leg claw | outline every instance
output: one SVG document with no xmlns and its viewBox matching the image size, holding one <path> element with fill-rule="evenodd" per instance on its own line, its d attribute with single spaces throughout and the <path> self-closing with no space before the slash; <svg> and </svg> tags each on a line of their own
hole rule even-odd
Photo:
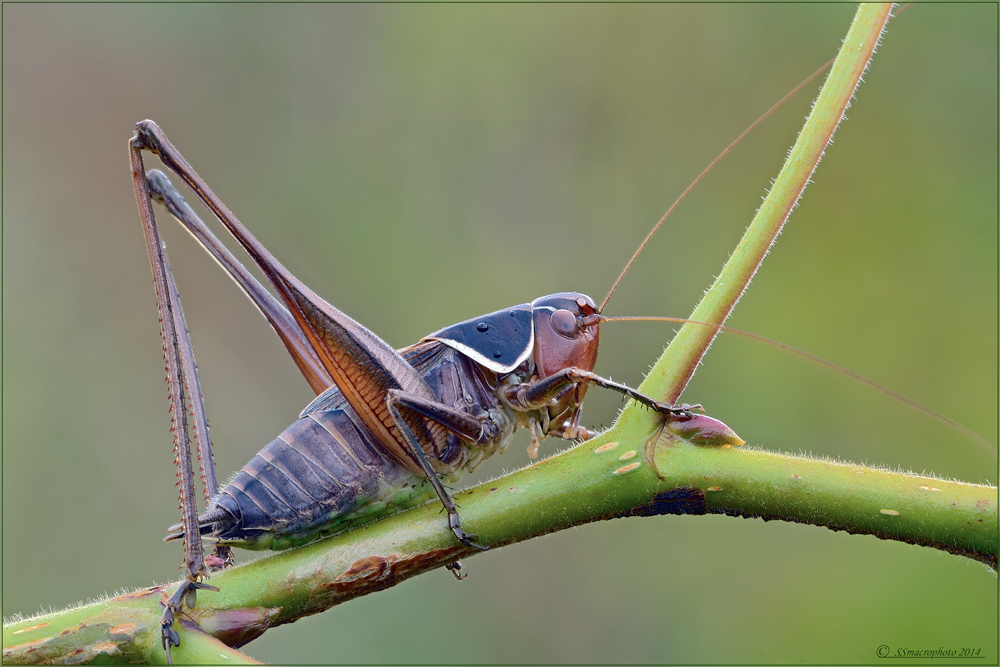
<svg viewBox="0 0 1000 667">
<path fill-rule="evenodd" d="M 170 625 L 164 624 L 162 627 L 162 643 L 163 647 L 169 654 L 170 646 L 179 646 L 180 642 L 179 636 L 174 629 Z"/>
<path fill-rule="evenodd" d="M 700 404 L 693 404 L 695 405 L 684 404 L 677 406 L 664 403 L 657 403 L 654 407 L 655 410 L 664 414 L 679 416 L 684 416 L 690 418 L 694 416 L 692 411 L 697 410 L 704 413 L 704 407 Z"/>
<path fill-rule="evenodd" d="M 173 664 L 170 650 L 171 646 L 180 646 L 180 638 L 177 632 L 172 627 L 176 613 L 181 611 L 184 604 L 193 609 L 196 602 L 196 593 L 197 589 L 219 591 L 217 587 L 197 581 L 192 578 L 184 580 L 175 592 L 164 604 L 165 608 L 161 620 L 161 642 L 166 653 L 167 664 Z"/>
<path fill-rule="evenodd" d="M 464 545 L 482 551 L 486 551 L 490 547 L 477 544 L 472 540 L 478 539 L 478 535 L 465 533 L 460 527 L 457 513 L 449 513 L 449 524 L 452 531 L 458 541 Z"/>
<path fill-rule="evenodd" d="M 444 566 L 455 576 L 456 580 L 460 581 L 467 578 L 467 574 L 462 573 L 462 565 L 460 561 L 455 561 Z"/>
<path fill-rule="evenodd" d="M 479 538 L 474 534 L 467 534 L 460 529 L 455 528 L 453 531 L 457 539 L 464 545 L 481 551 L 485 551 L 489 549 L 489 546 L 480 545 L 473 541 Z"/>
</svg>

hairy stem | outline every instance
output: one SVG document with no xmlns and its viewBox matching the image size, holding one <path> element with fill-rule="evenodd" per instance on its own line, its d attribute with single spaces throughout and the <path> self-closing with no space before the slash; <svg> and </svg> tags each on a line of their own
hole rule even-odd
<svg viewBox="0 0 1000 667">
<path fill-rule="evenodd" d="M 457 494 L 465 525 L 495 548 L 592 521 L 633 516 L 718 513 L 794 521 L 933 547 L 960 554 L 997 567 L 997 489 L 830 461 L 725 447 L 695 445 L 665 431 L 655 413 L 639 412 L 595 440 L 501 478 Z M 190 616 L 208 633 L 229 644 L 241 645 L 272 627 L 314 614 L 360 596 L 388 588 L 409 578 L 478 553 L 456 542 L 441 514 L 439 503 L 430 503 L 329 539 L 228 570 L 212 578 L 220 593 L 202 592 Z M 164 654 L 158 643 L 161 596 L 173 586 L 161 586 L 82 607 L 12 623 L 4 627 L 4 664 L 35 663 L 71 656 L 72 651 L 88 651 L 106 661 L 161 662 Z M 188 650 L 191 630 L 182 633 L 181 646 Z"/>
<path fill-rule="evenodd" d="M 891 4 L 861 4 L 843 44 L 808 118 L 765 200 L 736 248 L 712 286 L 688 319 L 722 325 L 729 316 L 777 237 L 806 186 L 843 116 L 889 18 Z M 640 391 L 672 403 L 677 401 L 719 330 L 685 323 L 640 386 Z"/>
</svg>

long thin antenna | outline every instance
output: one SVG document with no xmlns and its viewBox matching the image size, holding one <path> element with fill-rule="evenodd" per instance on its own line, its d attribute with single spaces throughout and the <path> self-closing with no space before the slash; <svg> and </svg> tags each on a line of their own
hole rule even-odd
<svg viewBox="0 0 1000 667">
<path fill-rule="evenodd" d="M 833 64 L 833 58 L 793 89 L 755 121 L 719 154 L 692 182 L 679 196 L 647 235 L 626 265 L 600 305 L 599 312 L 603 312 L 606 305 L 616 290 L 619 284 L 639 255 L 667 218 L 687 195 L 715 166 L 726 154 L 738 144 L 754 129 L 764 120 L 800 90 Z"/>
<path fill-rule="evenodd" d="M 606 305 L 622 280 L 645 247 L 667 218 L 687 195 L 714 167 L 726 154 L 738 144 L 754 129 L 764 120 L 804 87 L 826 70 L 833 64 L 835 59 L 831 59 L 794 88 L 769 109 L 753 123 L 720 153 L 694 180 L 673 203 L 648 234 L 635 252 L 622 271 L 599 307 L 598 312 L 603 312 Z M 889 19 L 895 18 L 911 7 L 914 3 L 907 3 L 898 9 Z"/>
<path fill-rule="evenodd" d="M 718 330 L 733 333 L 763 342 L 806 358 L 863 383 L 918 410 L 935 418 L 986 446 L 991 454 L 997 454 L 997 447 L 982 436 L 967 427 L 928 407 L 910 398 L 846 368 L 799 349 L 772 339 L 750 332 L 726 326 L 700 321 L 681 318 L 652 316 L 654 317 L 636 316 L 608 317 L 602 316 L 600 322 L 627 321 L 653 321 L 687 323 L 715 328 Z"/>
</svg>

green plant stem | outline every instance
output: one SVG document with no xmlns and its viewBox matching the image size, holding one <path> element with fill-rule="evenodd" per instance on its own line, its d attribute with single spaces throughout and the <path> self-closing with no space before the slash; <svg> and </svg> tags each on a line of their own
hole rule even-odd
<svg viewBox="0 0 1000 667">
<path fill-rule="evenodd" d="M 935 479 L 818 459 L 781 455 L 757 450 L 699 446 L 665 434 L 655 413 L 640 413 L 601 437 L 487 484 L 457 494 L 465 525 L 495 548 L 592 521 L 630 516 L 719 513 L 803 522 L 948 550 L 997 567 L 997 488 Z M 294 621 L 357 597 L 390 587 L 409 578 L 478 552 L 457 544 L 441 516 L 439 503 L 430 503 L 326 540 L 227 570 L 211 580 L 222 592 L 202 592 L 191 615 L 206 632 L 233 643 L 247 642 L 270 627 Z M 4 664 L 33 663 L 56 659 L 114 642 L 116 650 L 100 655 L 107 662 L 163 662 L 159 633 L 160 597 L 172 584 L 4 626 Z M 187 641 L 193 632 L 183 628 L 181 650 L 207 654 L 219 647 L 196 648 Z M 653 443 L 649 460 L 642 454 L 647 442 Z"/>
<path fill-rule="evenodd" d="M 166 664 L 166 654 L 160 646 L 160 596 L 175 588 L 176 584 L 153 587 L 115 598 L 104 600 L 4 625 L 3 631 L 3 664 Z M 189 622 L 183 621 L 185 642 L 172 650 L 174 664 L 260 664 L 254 660 Z M 222 632 L 216 622 L 217 634 L 230 640 L 233 632 Z M 223 612 L 222 617 L 232 616 L 232 612 Z"/>
<path fill-rule="evenodd" d="M 785 223 L 807 184 L 843 116 L 889 18 L 891 4 L 861 4 L 856 14 L 845 40 L 806 122 L 766 198 L 740 242 L 714 283 L 688 319 L 723 325 L 744 292 Z M 638 390 L 671 403 L 677 401 L 719 330 L 699 325 L 685 324 L 651 370 Z"/>
</svg>

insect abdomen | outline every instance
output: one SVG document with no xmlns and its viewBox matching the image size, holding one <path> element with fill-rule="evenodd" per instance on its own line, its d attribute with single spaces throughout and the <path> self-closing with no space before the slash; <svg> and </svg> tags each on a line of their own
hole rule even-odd
<svg viewBox="0 0 1000 667">
<path fill-rule="evenodd" d="M 212 504 L 231 515 L 232 521 L 216 521 L 212 533 L 223 543 L 253 549 L 285 549 L 340 532 L 353 525 L 376 519 L 393 511 L 421 503 L 434 495 L 432 487 L 388 455 L 378 451 L 373 435 L 347 410 L 335 409 L 311 414 L 299 419 L 257 454 L 223 489 Z"/>
</svg>

